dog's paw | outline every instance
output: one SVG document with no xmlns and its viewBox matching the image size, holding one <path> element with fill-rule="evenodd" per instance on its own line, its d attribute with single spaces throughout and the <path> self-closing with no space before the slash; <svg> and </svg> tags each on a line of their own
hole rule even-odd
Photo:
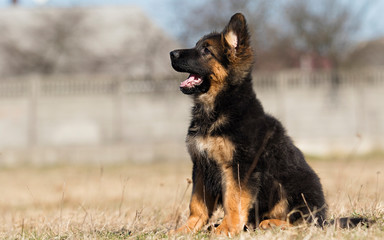
<svg viewBox="0 0 384 240">
<path fill-rule="evenodd" d="M 224 222 L 225 218 L 222 223 L 217 227 L 214 229 L 214 233 L 217 235 L 234 236 L 240 233 L 241 229 L 238 229 L 229 225 L 228 225 L 226 221 L 225 220 Z"/>
<path fill-rule="evenodd" d="M 227 226 L 219 225 L 218 227 L 214 229 L 214 233 L 217 235 L 224 235 L 228 236 L 234 234 L 233 232 L 235 231 L 231 231 L 231 229 Z"/>
<path fill-rule="evenodd" d="M 266 219 L 268 220 L 264 220 L 259 224 L 259 228 L 265 230 L 277 227 L 279 227 L 284 230 L 291 226 L 288 222 L 282 220 L 276 219 Z"/>
</svg>

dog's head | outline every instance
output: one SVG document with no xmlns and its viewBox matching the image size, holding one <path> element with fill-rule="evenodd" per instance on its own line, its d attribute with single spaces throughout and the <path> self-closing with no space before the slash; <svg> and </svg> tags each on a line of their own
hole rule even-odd
<svg viewBox="0 0 384 240">
<path fill-rule="evenodd" d="M 228 24 L 221 33 L 212 33 L 205 36 L 197 42 L 195 48 L 175 50 L 170 53 L 172 66 L 176 71 L 190 73 L 189 77 L 181 83 L 180 88 L 183 93 L 188 94 L 198 94 L 211 93 L 216 95 L 218 92 L 227 86 L 239 84 L 252 69 L 253 59 L 253 55 L 249 40 L 249 35 L 247 25 L 245 18 L 242 14 L 238 13 L 233 16 Z"/>
</svg>

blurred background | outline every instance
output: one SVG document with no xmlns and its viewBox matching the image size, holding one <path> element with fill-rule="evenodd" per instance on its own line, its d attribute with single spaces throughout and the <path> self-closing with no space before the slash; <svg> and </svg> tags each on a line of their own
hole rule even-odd
<svg viewBox="0 0 384 240">
<path fill-rule="evenodd" d="M 184 141 L 190 118 L 191 100 L 177 89 L 185 76 L 171 70 L 169 52 L 175 48 L 192 47 L 201 36 L 215 30 L 220 32 L 235 12 L 243 12 L 248 21 L 256 57 L 254 72 L 254 87 L 266 110 L 281 120 L 296 143 L 307 155 L 364 154 L 383 151 L 384 144 L 384 22 L 381 15 L 384 10 L 384 1 L 312 0 L 242 0 L 224 1 L 139 0 L 0 0 L 0 165 L 74 163 L 108 163 L 174 161 L 189 161 Z"/>
</svg>

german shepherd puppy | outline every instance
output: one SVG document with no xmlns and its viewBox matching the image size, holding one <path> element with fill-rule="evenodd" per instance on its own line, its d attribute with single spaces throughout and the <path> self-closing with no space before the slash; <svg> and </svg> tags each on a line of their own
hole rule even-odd
<svg viewBox="0 0 384 240">
<path fill-rule="evenodd" d="M 221 204 L 224 210 L 224 217 L 221 223 L 214 231 L 219 234 L 237 234 L 247 226 L 266 228 L 273 225 L 286 226 L 299 220 L 310 222 L 322 226 L 326 215 L 327 207 L 319 178 L 305 160 L 303 155 L 287 135 L 284 128 L 280 122 L 265 112 L 253 89 L 251 76 L 254 59 L 253 52 L 250 46 L 250 38 L 245 17 L 238 13 L 233 16 L 228 24 L 221 33 L 211 33 L 199 40 L 194 48 L 189 49 L 175 50 L 170 53 L 172 66 L 176 71 L 190 73 L 189 77 L 180 84 L 180 91 L 193 97 L 194 104 L 191 121 L 186 140 L 187 147 L 193 163 L 193 189 L 189 207 L 190 215 L 185 225 L 175 231 L 178 232 L 188 232 L 200 230 L 208 221 L 217 206 Z"/>
</svg>

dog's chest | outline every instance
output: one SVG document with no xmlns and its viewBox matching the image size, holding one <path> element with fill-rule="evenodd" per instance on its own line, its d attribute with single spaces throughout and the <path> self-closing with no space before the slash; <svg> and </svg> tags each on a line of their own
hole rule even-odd
<svg viewBox="0 0 384 240">
<path fill-rule="evenodd" d="M 220 136 L 213 136 L 187 135 L 187 145 L 189 152 L 191 156 L 199 159 L 210 160 L 214 161 L 220 165 L 233 162 L 232 161 L 235 150 L 235 146 L 232 142 L 228 137 Z"/>
</svg>

